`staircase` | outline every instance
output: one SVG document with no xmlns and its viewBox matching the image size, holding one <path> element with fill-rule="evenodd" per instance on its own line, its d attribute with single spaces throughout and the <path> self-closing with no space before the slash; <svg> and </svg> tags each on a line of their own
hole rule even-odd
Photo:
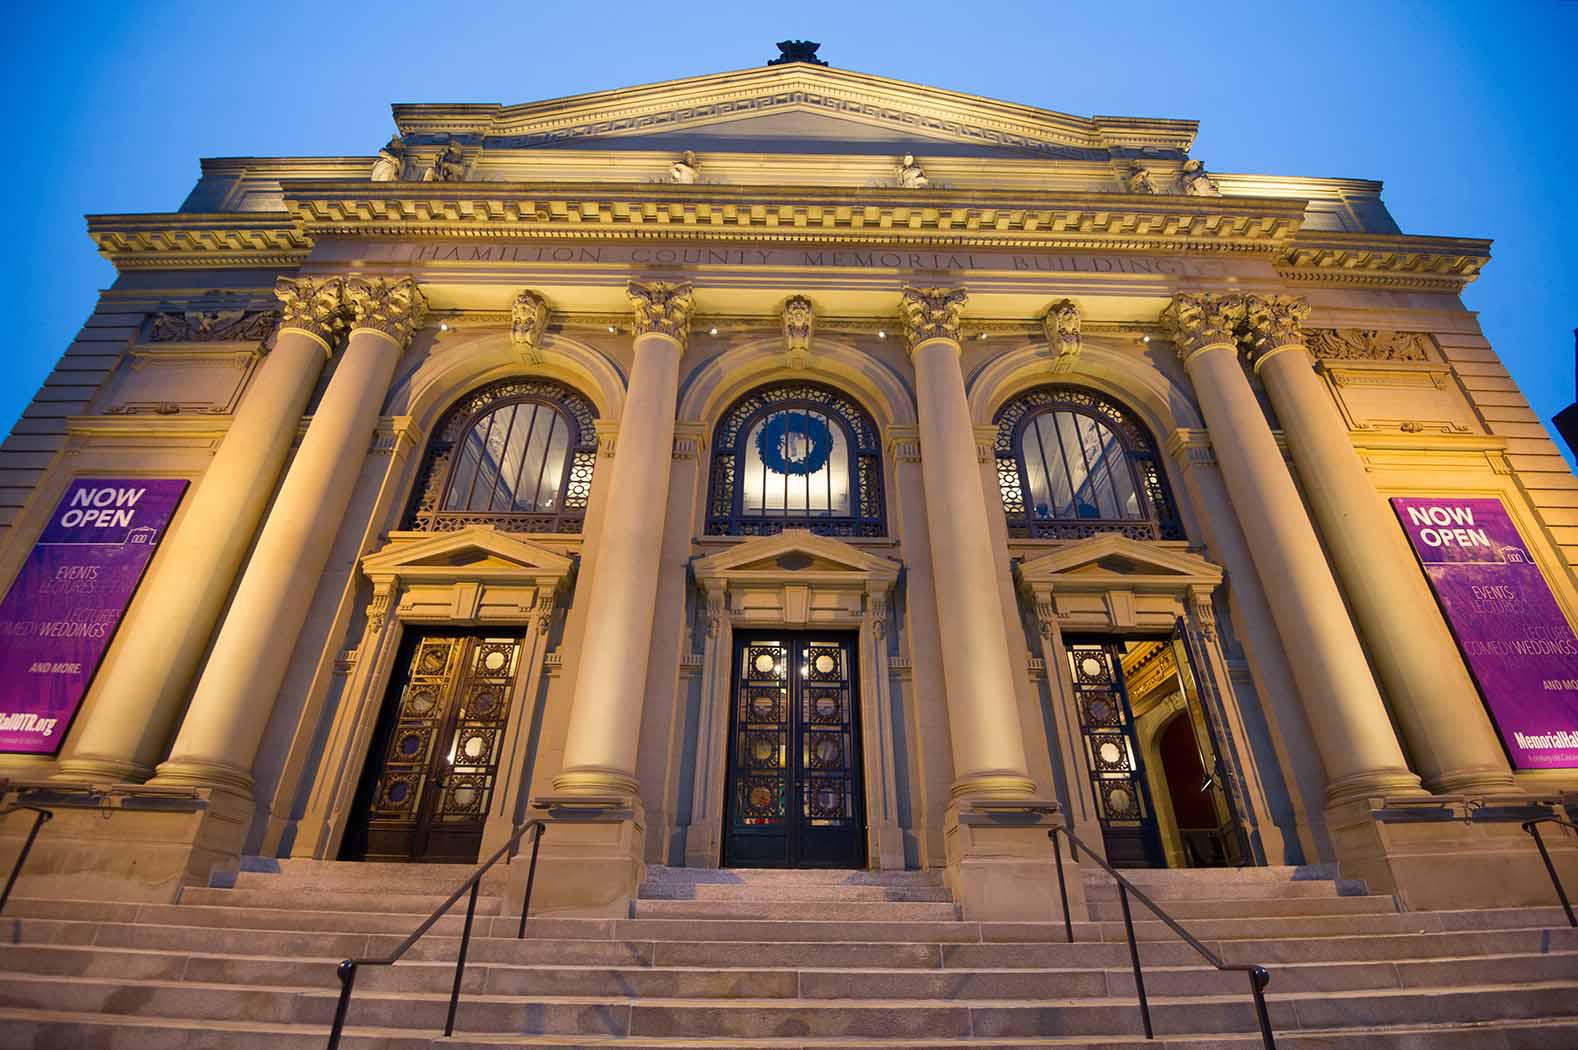
<svg viewBox="0 0 1578 1050">
<path fill-rule="evenodd" d="M 483 898 L 471 947 L 456 1037 L 440 1039 L 464 907 L 445 919 L 398 966 L 361 972 L 343 1046 L 346 1050 L 515 1047 L 943 1048 L 948 1047 L 1211 1050 L 1260 1047 L 1244 975 L 1216 973 L 1136 902 L 1135 915 L 1157 1040 L 1143 1040 L 1116 891 L 1101 873 L 1083 869 L 1093 920 L 1075 925 L 1077 943 L 1065 944 L 1062 924 L 964 922 L 934 873 L 699 870 L 651 867 L 629 920 L 533 918 L 522 942 L 504 901 Z M 322 1050 L 338 990 L 334 967 L 341 957 L 387 952 L 465 877 L 460 867 L 286 861 L 242 872 L 233 888 L 191 889 L 174 905 L 13 899 L 0 923 L 0 1047 L 98 1050 Z M 1578 1047 L 1578 936 L 1556 907 L 1402 914 L 1393 902 L 1317 868 L 1133 872 L 1133 880 L 1231 963 L 1261 962 L 1273 973 L 1268 997 L 1279 1048 L 1290 1050 L 1569 1050 Z"/>
</svg>

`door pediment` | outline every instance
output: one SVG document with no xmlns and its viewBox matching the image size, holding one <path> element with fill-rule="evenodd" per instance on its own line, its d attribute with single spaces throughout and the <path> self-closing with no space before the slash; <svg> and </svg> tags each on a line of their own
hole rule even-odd
<svg viewBox="0 0 1578 1050">
<path fill-rule="evenodd" d="M 497 583 L 556 583 L 572 571 L 571 559 L 538 544 L 484 525 L 474 525 L 457 531 L 435 534 L 419 539 L 397 539 L 362 560 L 362 570 L 375 581 L 416 580 L 433 583 L 461 580 L 484 580 Z"/>
<path fill-rule="evenodd" d="M 900 565 L 892 559 L 869 553 L 836 538 L 821 536 L 804 529 L 789 529 L 774 535 L 758 537 L 695 561 L 692 569 L 699 582 L 769 582 L 856 586 L 863 590 L 872 589 L 878 594 L 890 588 L 897 579 Z"/>
<path fill-rule="evenodd" d="M 1200 555 L 1184 550 L 1160 546 L 1113 533 L 1099 535 L 1067 545 L 1019 564 L 1017 572 L 1022 585 L 1035 589 L 1086 591 L 1111 589 L 1186 592 L 1192 587 L 1214 589 L 1223 579 L 1223 568 Z"/>
</svg>

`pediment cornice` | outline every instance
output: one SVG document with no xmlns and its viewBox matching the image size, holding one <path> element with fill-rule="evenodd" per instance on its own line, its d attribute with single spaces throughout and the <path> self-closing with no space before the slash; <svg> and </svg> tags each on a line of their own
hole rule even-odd
<svg viewBox="0 0 1578 1050">
<path fill-rule="evenodd" d="M 1061 156 L 1114 149 L 1188 151 L 1198 128 L 1197 121 L 1114 117 L 1086 118 L 833 67 L 792 64 L 736 71 L 516 105 L 482 104 L 395 105 L 392 113 L 401 132 L 420 144 L 425 138 L 470 137 L 493 148 L 526 148 L 585 138 L 626 136 L 678 130 L 788 110 L 811 111 L 926 136 Z"/>
<path fill-rule="evenodd" d="M 373 581 L 406 581 L 445 582 L 456 579 L 535 583 L 556 587 L 573 569 L 572 559 L 521 537 L 499 531 L 489 526 L 470 526 L 461 530 L 418 538 L 394 537 L 385 547 L 361 559 L 361 570 Z"/>
<path fill-rule="evenodd" d="M 692 564 L 693 575 L 702 586 L 753 583 L 801 583 L 827 585 L 840 583 L 885 591 L 891 588 L 899 576 L 900 564 L 895 560 L 868 552 L 836 538 L 818 535 L 802 529 L 789 529 L 773 535 L 757 537 L 695 560 Z M 797 559 L 806 563 L 797 567 Z"/>
<path fill-rule="evenodd" d="M 1190 551 L 1135 540 L 1115 533 L 1105 533 L 1059 547 L 1049 553 L 1020 563 L 1015 571 L 1022 587 L 1032 590 L 1099 592 L 1114 588 L 1184 593 L 1191 587 L 1215 588 L 1223 578 L 1222 567 Z"/>
</svg>

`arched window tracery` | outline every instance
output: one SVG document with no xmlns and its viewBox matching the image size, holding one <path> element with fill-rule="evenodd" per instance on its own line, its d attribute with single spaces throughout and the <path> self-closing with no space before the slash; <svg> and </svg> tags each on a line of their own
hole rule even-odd
<svg viewBox="0 0 1578 1050">
<path fill-rule="evenodd" d="M 857 402 L 836 390 L 816 383 L 792 382 L 763 387 L 743 397 L 727 411 L 714 432 L 707 528 L 708 535 L 765 535 L 791 528 L 803 528 L 828 536 L 880 536 L 886 534 L 879 437 L 875 423 Z"/>
<path fill-rule="evenodd" d="M 1121 407 L 1094 392 L 1073 386 L 1046 386 L 1024 392 L 997 412 L 995 452 L 1000 491 L 1010 536 L 1025 538 L 1081 538 L 1104 532 L 1118 532 L 1137 539 L 1182 539 L 1182 529 L 1148 430 Z"/>
<path fill-rule="evenodd" d="M 452 531 L 474 524 L 490 524 L 503 531 L 579 533 L 588 503 L 597 450 L 594 408 L 586 398 L 565 385 L 550 380 L 523 378 L 494 382 L 464 397 L 444 415 L 430 440 L 404 527 L 424 531 Z"/>
</svg>

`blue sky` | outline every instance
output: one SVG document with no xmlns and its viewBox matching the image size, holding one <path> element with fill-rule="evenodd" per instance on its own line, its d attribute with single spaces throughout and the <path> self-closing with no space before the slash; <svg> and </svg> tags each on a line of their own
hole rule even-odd
<svg viewBox="0 0 1578 1050">
<path fill-rule="evenodd" d="M 1578 325 L 1578 289 L 1570 218 L 1578 93 L 1578 2 L 1307 4 L 907 2 L 756 4 L 682 0 L 665 3 L 376 3 L 19 5 L 8 17 L 0 96 L 12 145 L 3 168 L 13 205 L 0 279 L 11 304 L 0 424 L 9 429 L 114 275 L 84 233 L 83 213 L 175 210 L 196 180 L 199 156 L 370 154 L 390 136 L 390 102 L 458 101 L 517 102 L 758 65 L 776 53 L 771 42 L 788 37 L 817 39 L 834 65 L 1077 114 L 1189 117 L 1202 121 L 1194 154 L 1215 170 L 1379 179 L 1392 214 L 1407 233 L 1494 238 L 1492 262 L 1464 298 L 1543 420 L 1574 399 L 1572 328 Z"/>
</svg>

